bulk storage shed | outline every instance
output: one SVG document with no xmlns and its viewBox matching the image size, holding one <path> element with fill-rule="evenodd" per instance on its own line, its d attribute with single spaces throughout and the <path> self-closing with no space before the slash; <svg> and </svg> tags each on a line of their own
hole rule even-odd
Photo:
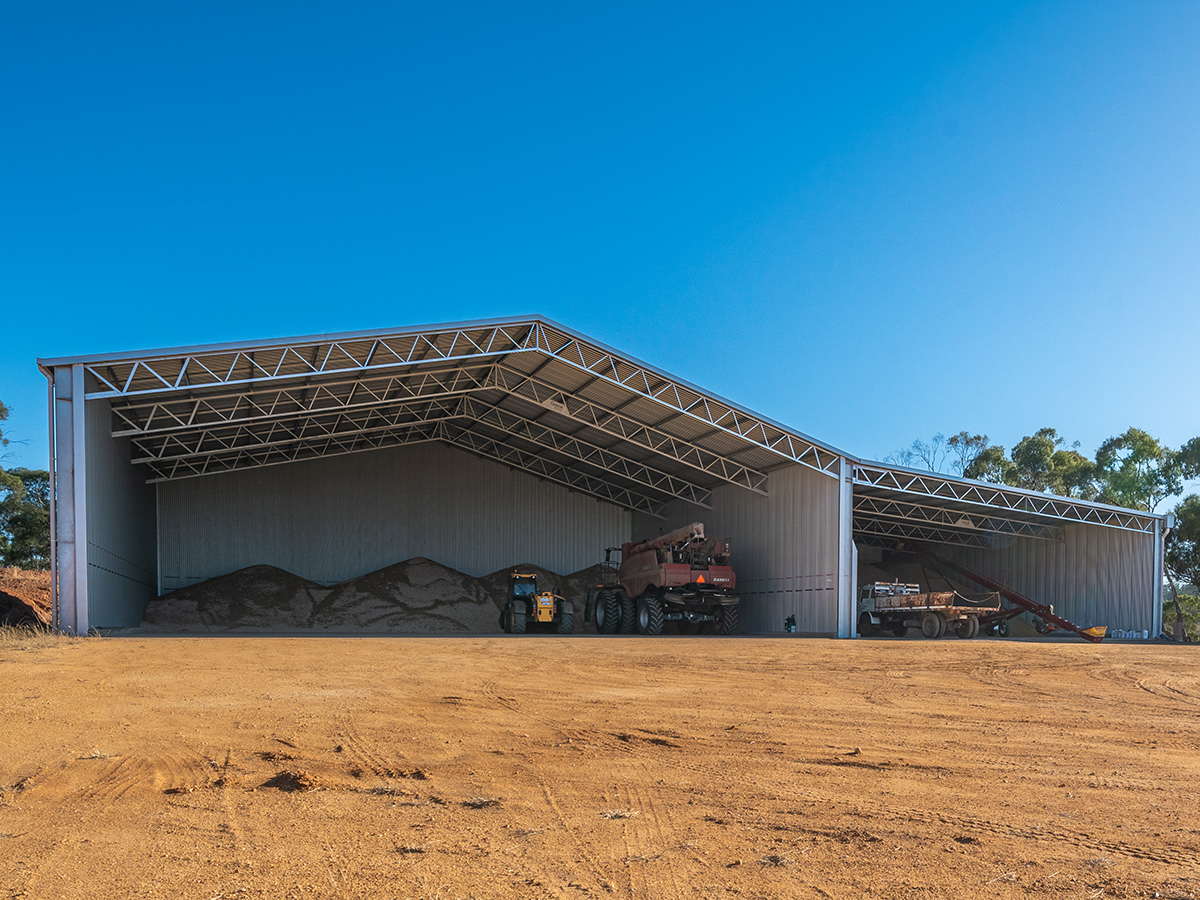
<svg viewBox="0 0 1200 900">
<path fill-rule="evenodd" d="M 1038 534 L 1018 532 L 1013 541 L 1045 540 L 1118 552 L 1128 576 L 1113 589 L 1103 573 L 1088 576 L 1104 583 L 1088 602 L 1128 607 L 1150 617 L 1161 563 L 1161 522 L 1145 515 L 1088 524 L 1129 533 L 1123 545 L 1070 535 L 1074 504 L 1045 514 L 994 508 L 992 500 L 925 491 L 917 504 L 900 502 L 914 491 L 899 469 L 865 462 L 542 317 L 533 316 L 386 330 L 41 360 L 49 385 L 54 491 L 52 556 L 59 623 L 68 631 L 136 625 L 150 597 L 251 564 L 270 563 L 329 584 L 413 556 L 426 556 L 474 575 L 523 560 L 565 573 L 597 561 L 602 548 L 698 519 L 734 541 L 746 631 L 780 631 L 785 615 L 796 614 L 801 633 L 853 635 L 856 542 L 877 543 L 916 527 L 927 539 L 983 549 L 992 534 L 1010 536 L 1009 521 L 1027 515 Z M 1065 594 L 1079 589 L 1082 558 L 1074 549 L 1050 562 L 1061 571 L 1050 588 Z M 1049 559 L 1013 550 L 1010 556 L 1031 578 Z M 864 507 L 888 491 L 897 496 L 886 510 Z M 884 490 L 878 471 L 902 476 Z M 930 509 L 947 521 L 931 532 Z"/>
</svg>

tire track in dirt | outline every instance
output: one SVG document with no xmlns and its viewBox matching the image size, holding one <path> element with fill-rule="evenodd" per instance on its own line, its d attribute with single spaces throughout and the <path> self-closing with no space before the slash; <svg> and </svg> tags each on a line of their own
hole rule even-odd
<svg viewBox="0 0 1200 900">
<path fill-rule="evenodd" d="M 389 780 L 402 778 L 423 780 L 428 777 L 424 769 L 410 764 L 403 751 L 395 750 L 395 757 L 377 749 L 375 744 L 362 736 L 353 720 L 347 716 L 337 717 L 338 735 L 346 757 L 381 778 Z M 346 773 L 353 775 L 353 771 Z"/>
<path fill-rule="evenodd" d="M 608 893 L 613 893 L 614 887 L 603 867 L 589 850 L 587 845 L 572 826 L 564 814 L 552 790 L 543 780 L 539 779 L 539 783 L 548 806 L 574 848 L 574 856 L 584 864 L 596 889 Z"/>
<path fill-rule="evenodd" d="M 113 801 L 138 788 L 162 792 L 167 790 L 180 791 L 198 788 L 208 782 L 211 768 L 207 759 L 189 751 L 177 751 L 150 756 L 132 755 L 120 757 L 106 766 L 97 780 L 80 792 L 87 799 Z"/>
<path fill-rule="evenodd" d="M 969 830 L 977 830 L 1003 837 L 1068 844 L 1110 854 L 1180 866 L 1200 869 L 1200 852 L 1187 847 L 1169 846 L 1157 849 L 1137 847 L 1127 843 L 1098 840 L 1081 831 L 1019 827 L 968 816 L 939 815 L 935 816 L 920 810 L 897 805 L 856 803 L 843 800 L 833 795 L 781 785 L 777 795 L 810 800 L 852 811 L 856 809 L 894 822 L 917 821 L 954 826 Z M 572 727 L 560 721 L 524 710 L 514 698 L 504 698 L 496 694 L 496 698 L 514 712 L 564 731 L 574 740 L 589 741 L 605 749 L 643 760 L 652 747 L 656 754 L 659 746 L 636 740 L 628 740 L 601 730 Z M 683 752 L 671 759 L 671 767 L 688 771 L 709 780 L 724 778 L 722 767 L 697 762 L 693 755 Z M 995 764 L 995 756 L 987 753 L 964 751 L 965 757 Z"/>
</svg>

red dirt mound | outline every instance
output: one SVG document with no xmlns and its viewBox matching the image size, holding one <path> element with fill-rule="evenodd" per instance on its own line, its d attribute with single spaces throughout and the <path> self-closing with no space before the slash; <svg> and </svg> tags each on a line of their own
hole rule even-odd
<svg viewBox="0 0 1200 900">
<path fill-rule="evenodd" d="M 52 623 L 52 612 L 50 588 L 50 572 L 46 570 L 28 570 L 12 567 L 0 568 L 0 624 L 10 625 L 31 624 L 48 625 Z"/>
</svg>

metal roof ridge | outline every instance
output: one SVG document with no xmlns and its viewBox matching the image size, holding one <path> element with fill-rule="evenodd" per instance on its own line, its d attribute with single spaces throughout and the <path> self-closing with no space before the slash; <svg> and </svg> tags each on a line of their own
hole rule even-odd
<svg viewBox="0 0 1200 900">
<path fill-rule="evenodd" d="M 1053 499 L 1101 510 L 1130 514 L 1150 519 L 1165 519 L 1166 514 L 1162 514 L 1070 497 L 1018 487 L 1001 483 L 989 482 L 927 470 L 917 469 L 887 462 L 862 458 L 850 458 L 853 463 L 920 476 L 940 479 L 966 485 L 977 485 L 1032 497 Z"/>
</svg>

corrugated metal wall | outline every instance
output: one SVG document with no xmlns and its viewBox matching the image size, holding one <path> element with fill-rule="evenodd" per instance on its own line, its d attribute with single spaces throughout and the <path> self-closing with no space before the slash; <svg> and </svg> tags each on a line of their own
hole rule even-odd
<svg viewBox="0 0 1200 900">
<path fill-rule="evenodd" d="M 422 444 L 159 484 L 159 528 L 163 593 L 254 564 L 270 564 L 318 582 L 335 583 L 416 556 L 424 556 L 475 577 L 518 563 L 533 563 L 566 575 L 601 560 L 604 548 L 629 539 L 631 515 L 625 510 L 440 444 Z"/>
<path fill-rule="evenodd" d="M 991 549 L 941 547 L 939 551 L 1038 602 L 1052 604 L 1058 614 L 1080 626 L 1108 625 L 1110 634 L 1116 629 L 1152 631 L 1154 622 L 1154 535 L 1100 526 L 1074 523 L 1067 525 L 1063 543 L 1022 538 L 1014 539 L 1008 546 Z"/>
<path fill-rule="evenodd" d="M 86 493 L 89 626 L 94 627 L 128 627 L 140 624 L 146 603 L 156 595 L 156 552 L 155 493 L 153 487 L 146 484 L 144 474 L 130 463 L 130 440 L 111 438 L 111 416 L 109 400 L 88 400 L 86 404 Z"/>
<path fill-rule="evenodd" d="M 680 501 L 669 504 L 666 522 L 642 515 L 634 515 L 635 538 L 650 536 L 697 520 L 705 522 L 707 535 L 732 539 L 733 565 L 738 577 L 743 632 L 784 632 L 784 618 L 795 614 L 800 633 L 835 634 L 837 629 L 838 480 L 798 465 L 771 472 L 766 497 L 729 484 L 714 490 L 711 511 Z"/>
</svg>

